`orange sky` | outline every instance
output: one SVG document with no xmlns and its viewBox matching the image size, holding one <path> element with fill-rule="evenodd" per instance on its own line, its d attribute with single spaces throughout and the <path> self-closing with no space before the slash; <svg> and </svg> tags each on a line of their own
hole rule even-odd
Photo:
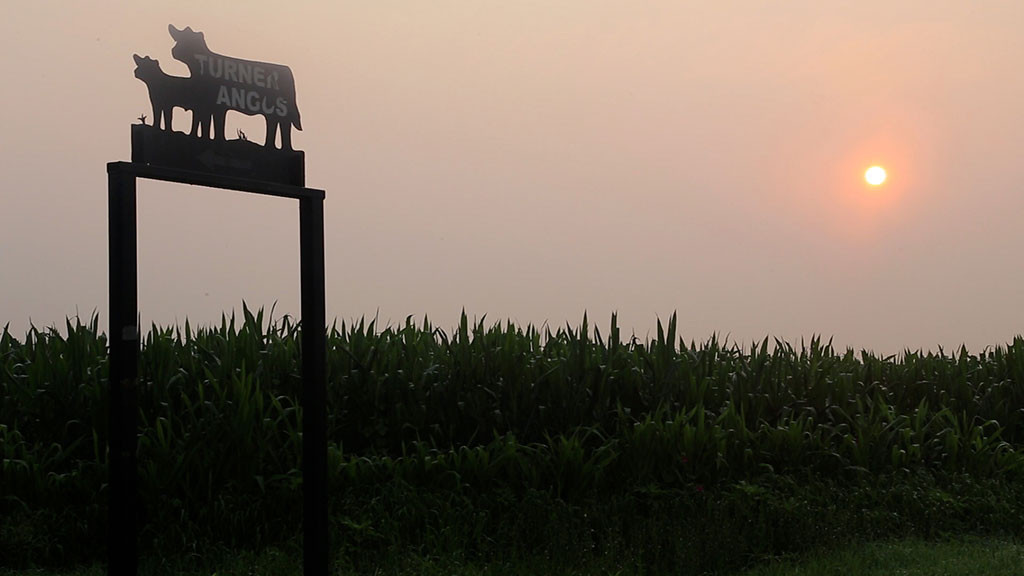
<svg viewBox="0 0 1024 576">
<path fill-rule="evenodd" d="M 46 325 L 96 309 L 106 322 L 106 162 L 129 158 L 129 125 L 150 109 L 144 85 L 133 77 L 133 52 L 158 58 L 168 73 L 186 75 L 186 68 L 171 58 L 167 23 L 201 29 L 215 52 L 292 66 L 305 130 L 295 135 L 295 145 L 307 152 L 307 182 L 327 190 L 327 315 L 344 319 L 367 315 L 398 322 L 410 314 L 452 327 L 460 311 L 523 323 L 577 324 L 585 311 L 602 326 L 616 309 L 626 330 L 648 335 L 656 318 L 679 312 L 681 334 L 701 340 L 716 332 L 744 342 L 770 335 L 792 340 L 818 333 L 840 344 L 886 352 L 966 344 L 973 349 L 1006 342 L 1024 327 L 1024 268 L 1015 257 L 1024 243 L 1023 81 L 1024 5 L 1019 2 L 863 1 L 724 2 L 489 1 L 285 3 L 277 2 L 71 3 L 43 0 L 0 7 L 5 112 L 0 158 L 0 323 Z M 209 321 L 245 301 L 298 313 L 297 212 L 293 202 L 213 190 L 140 182 L 140 305 L 143 322 Z M 229 115 L 227 130 L 262 142 L 262 128 L 255 118 Z M 862 174 L 873 163 L 888 168 L 889 182 L 869 191 Z M 188 115 L 178 111 L 176 129 L 188 129 Z"/>
</svg>

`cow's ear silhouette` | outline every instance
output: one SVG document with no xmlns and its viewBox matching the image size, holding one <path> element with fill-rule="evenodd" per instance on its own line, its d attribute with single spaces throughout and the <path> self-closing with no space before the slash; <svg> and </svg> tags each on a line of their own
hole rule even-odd
<svg viewBox="0 0 1024 576">
<path fill-rule="evenodd" d="M 185 32 L 191 33 L 195 33 L 194 32 L 189 25 L 187 28 L 186 26 Z"/>
<path fill-rule="evenodd" d="M 182 31 L 179 30 L 174 27 L 172 23 L 168 25 L 168 30 L 170 34 L 173 39 L 177 40 Z"/>
<path fill-rule="evenodd" d="M 133 54 L 133 58 L 137 66 L 141 65 L 144 60 L 144 59 L 137 54 Z"/>
<path fill-rule="evenodd" d="M 204 32 L 198 32 L 198 34 L 199 38 L 205 42 Z"/>
</svg>

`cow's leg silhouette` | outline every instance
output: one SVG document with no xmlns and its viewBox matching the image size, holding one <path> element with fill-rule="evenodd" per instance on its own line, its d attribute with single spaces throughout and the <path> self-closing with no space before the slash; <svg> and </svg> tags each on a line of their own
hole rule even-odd
<svg viewBox="0 0 1024 576">
<path fill-rule="evenodd" d="M 226 110 L 220 111 L 213 115 L 214 137 L 215 140 L 225 140 L 225 124 Z"/>
<path fill-rule="evenodd" d="M 285 121 L 281 122 L 281 137 L 282 143 L 281 150 L 291 150 L 292 148 L 290 136 L 292 125 L 290 120 L 286 119 Z"/>
<path fill-rule="evenodd" d="M 270 148 L 275 148 L 277 130 L 279 121 L 267 115 L 266 120 L 267 128 L 266 133 L 265 147 Z M 283 133 L 283 126 L 282 128 L 282 135 Z"/>
<path fill-rule="evenodd" d="M 211 116 L 205 113 L 200 121 L 200 127 L 199 134 L 200 138 L 208 139 L 212 138 L 211 127 Z"/>
</svg>

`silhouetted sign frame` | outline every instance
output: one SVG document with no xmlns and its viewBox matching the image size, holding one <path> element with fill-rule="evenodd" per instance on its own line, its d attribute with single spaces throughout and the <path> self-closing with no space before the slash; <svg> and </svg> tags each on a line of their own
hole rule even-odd
<svg viewBox="0 0 1024 576">
<path fill-rule="evenodd" d="M 303 152 L 290 150 L 290 126 L 302 129 L 294 103 L 294 80 L 284 81 L 284 66 L 231 59 L 208 51 L 202 33 L 170 28 L 177 42 L 172 52 L 177 59 L 199 61 L 199 77 L 171 79 L 154 76 L 159 70 L 157 61 L 135 55 L 137 77 L 146 76 L 154 114 L 152 127 L 143 122 L 132 127 L 132 162 L 108 162 L 109 318 L 109 509 L 108 575 L 135 576 L 138 570 L 137 434 L 140 331 L 138 320 L 137 178 L 143 178 L 289 198 L 299 200 L 303 435 L 302 471 L 303 491 L 303 571 L 306 576 L 326 576 L 328 569 L 326 405 L 326 347 L 323 190 L 305 187 Z M 266 85 L 268 70 L 278 75 L 276 83 L 260 97 L 274 97 L 274 114 L 261 107 L 268 123 L 268 140 L 263 147 L 242 139 L 229 141 L 223 138 L 225 111 L 235 109 L 214 99 L 212 107 L 184 93 L 194 88 L 205 99 L 204 86 L 235 88 L 225 76 L 229 61 L 235 61 L 234 82 L 242 85 L 238 62 L 248 62 L 247 78 L 255 82 L 257 65 L 263 66 L 261 80 Z M 181 107 L 181 96 L 193 108 L 193 134 L 171 132 L 173 108 Z M 274 149 L 271 125 L 281 130 L 283 150 Z M 220 58 L 220 79 L 213 72 L 214 58 Z M 283 100 L 292 106 L 278 107 Z"/>
</svg>

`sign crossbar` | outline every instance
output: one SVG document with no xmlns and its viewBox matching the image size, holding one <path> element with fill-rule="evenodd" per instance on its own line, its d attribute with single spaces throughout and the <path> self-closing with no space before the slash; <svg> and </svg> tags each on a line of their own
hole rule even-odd
<svg viewBox="0 0 1024 576">
<path fill-rule="evenodd" d="M 325 190 L 222 175 L 218 174 L 177 169 L 134 162 L 108 162 L 107 169 L 109 175 L 114 173 L 156 180 L 225 189 L 302 200 L 325 200 Z"/>
</svg>

